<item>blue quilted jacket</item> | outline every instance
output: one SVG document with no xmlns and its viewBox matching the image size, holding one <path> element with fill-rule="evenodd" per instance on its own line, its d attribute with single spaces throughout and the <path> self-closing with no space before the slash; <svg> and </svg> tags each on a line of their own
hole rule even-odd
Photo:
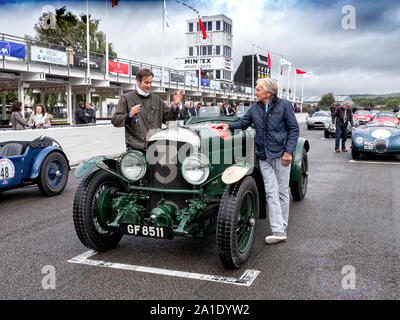
<svg viewBox="0 0 400 320">
<path fill-rule="evenodd" d="M 299 128 L 292 105 L 289 101 L 275 97 L 269 104 L 268 112 L 265 111 L 265 105 L 261 102 L 254 103 L 243 117 L 238 121 L 229 124 L 231 130 L 240 129 L 245 130 L 253 123 L 256 131 L 255 141 L 256 149 L 256 157 L 261 160 L 270 160 L 281 157 L 285 151 L 293 155 L 299 135 Z"/>
</svg>

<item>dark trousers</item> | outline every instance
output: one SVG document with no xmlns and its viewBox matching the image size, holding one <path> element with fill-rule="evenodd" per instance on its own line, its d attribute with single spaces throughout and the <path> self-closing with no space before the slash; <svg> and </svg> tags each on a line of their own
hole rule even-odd
<svg viewBox="0 0 400 320">
<path fill-rule="evenodd" d="M 347 137 L 347 126 L 342 127 L 340 126 L 336 126 L 335 141 L 335 150 L 338 149 L 339 149 L 339 143 L 340 137 L 342 140 L 342 149 L 345 149 L 345 144 Z"/>
</svg>

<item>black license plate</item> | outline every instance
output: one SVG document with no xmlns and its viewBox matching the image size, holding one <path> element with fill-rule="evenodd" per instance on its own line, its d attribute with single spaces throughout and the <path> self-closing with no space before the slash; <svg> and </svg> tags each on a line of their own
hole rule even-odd
<svg viewBox="0 0 400 320">
<path fill-rule="evenodd" d="M 123 234 L 127 235 L 145 237 L 153 238 L 168 239 L 172 239 L 173 237 L 173 231 L 171 227 L 153 226 L 144 225 L 140 225 L 121 223 L 120 228 Z"/>
</svg>

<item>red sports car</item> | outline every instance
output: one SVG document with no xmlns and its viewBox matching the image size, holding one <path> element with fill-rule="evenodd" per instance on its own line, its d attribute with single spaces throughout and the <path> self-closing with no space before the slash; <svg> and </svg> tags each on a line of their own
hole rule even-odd
<svg viewBox="0 0 400 320">
<path fill-rule="evenodd" d="M 371 112 L 364 110 L 359 110 L 358 112 L 357 110 L 353 116 L 353 120 L 355 120 L 361 125 L 366 123 L 372 120 L 373 118 L 373 114 L 372 116 Z"/>
<path fill-rule="evenodd" d="M 399 119 L 397 118 L 395 113 L 389 112 L 378 112 L 373 119 L 375 123 L 375 121 L 379 123 L 383 123 L 388 122 L 394 123 L 395 125 L 399 125 Z"/>
</svg>

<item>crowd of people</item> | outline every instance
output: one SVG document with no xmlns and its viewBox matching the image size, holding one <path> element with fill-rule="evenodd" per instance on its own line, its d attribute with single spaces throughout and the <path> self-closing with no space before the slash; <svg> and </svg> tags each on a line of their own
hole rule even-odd
<svg viewBox="0 0 400 320">
<path fill-rule="evenodd" d="M 12 130 L 25 130 L 26 128 L 37 129 L 45 129 L 50 127 L 51 123 L 52 115 L 47 112 L 45 106 L 42 104 L 36 104 L 32 111 L 29 115 L 28 121 L 23 114 L 23 105 L 21 101 L 14 101 L 11 107 L 11 122 Z M 75 112 L 75 124 L 96 124 L 96 112 L 88 101 L 84 106 L 84 102 L 79 102 L 78 106 Z"/>
</svg>

